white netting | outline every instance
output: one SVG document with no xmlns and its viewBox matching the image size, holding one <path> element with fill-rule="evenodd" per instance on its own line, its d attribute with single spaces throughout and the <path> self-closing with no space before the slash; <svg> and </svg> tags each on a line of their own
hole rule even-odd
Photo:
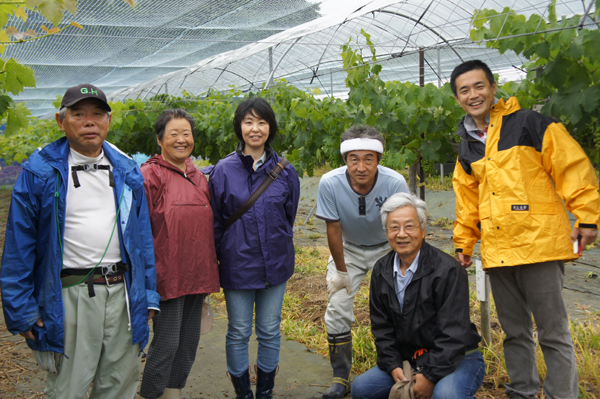
<svg viewBox="0 0 600 399">
<path fill-rule="evenodd" d="M 485 8 L 499 10 L 508 7 L 521 14 L 546 14 L 550 0 L 381 0 L 357 2 L 350 8 L 344 0 L 215 0 L 198 2 L 185 0 L 139 0 L 135 11 L 121 0 L 82 1 L 77 17 L 65 16 L 64 23 L 73 18 L 85 26 L 85 32 L 75 28 L 44 40 L 11 47 L 6 53 L 33 67 L 38 78 L 38 89 L 27 90 L 17 100 L 26 102 L 35 116 L 55 111 L 51 102 L 68 87 L 85 82 L 93 83 L 109 93 L 112 100 L 147 98 L 160 94 L 180 95 L 184 91 L 199 95 L 211 90 L 227 90 L 231 85 L 246 90 L 256 90 L 281 78 L 304 90 L 319 89 L 323 95 L 344 96 L 346 91 L 339 47 L 364 29 L 376 45 L 379 62 L 383 64 L 382 79 L 419 82 L 419 48 L 425 51 L 425 82 L 447 82 L 453 68 L 463 60 L 479 58 L 488 63 L 493 70 L 501 74 L 501 80 L 518 79 L 524 75 L 519 69 L 524 60 L 510 51 L 501 56 L 496 49 L 488 49 L 470 41 L 471 18 L 475 10 Z M 586 0 L 556 0 L 557 16 L 585 13 Z M 40 18 L 33 17 L 19 28 L 39 28 Z M 320 17 L 320 6 L 337 5 L 334 13 Z"/>
<path fill-rule="evenodd" d="M 76 16 L 65 14 L 61 26 L 73 19 L 85 27 L 85 31 L 73 27 L 50 37 L 9 47 L 3 56 L 13 57 L 33 68 L 37 78 L 37 89 L 28 89 L 15 99 L 25 102 L 34 115 L 44 115 L 55 110 L 52 104 L 58 94 L 62 95 L 68 87 L 86 82 L 93 83 L 108 93 L 184 68 L 208 57 L 243 46 L 319 17 L 318 8 L 322 1 L 288 0 L 206 0 L 200 1 L 178 0 L 137 0 L 135 10 L 122 0 L 85 0 L 78 3 L 78 12 Z M 13 17 L 6 26 L 15 26 L 21 31 L 29 29 L 42 32 L 41 26 L 49 23 L 36 13 L 30 13 L 26 23 Z"/>
</svg>

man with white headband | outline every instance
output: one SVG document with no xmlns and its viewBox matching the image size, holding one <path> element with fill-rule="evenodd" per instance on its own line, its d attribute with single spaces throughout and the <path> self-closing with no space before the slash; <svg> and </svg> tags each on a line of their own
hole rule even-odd
<svg viewBox="0 0 600 399">
<path fill-rule="evenodd" d="M 341 153 L 347 165 L 324 174 L 320 181 L 316 216 L 326 222 L 328 243 L 331 253 L 327 269 L 327 288 L 330 299 L 325 316 L 325 320 L 328 336 L 330 359 L 333 370 L 333 384 L 323 395 L 323 399 L 338 399 L 346 395 L 350 390 L 349 379 L 352 361 L 352 347 L 351 324 L 354 320 L 353 309 L 354 297 L 366 273 L 372 269 L 377 260 L 387 254 L 391 249 L 381 222 L 380 209 L 387 198 L 398 192 L 410 192 L 402 175 L 388 168 L 378 165 L 381 160 L 385 144 L 383 135 L 370 126 L 359 125 L 350 127 L 341 137 Z"/>
</svg>

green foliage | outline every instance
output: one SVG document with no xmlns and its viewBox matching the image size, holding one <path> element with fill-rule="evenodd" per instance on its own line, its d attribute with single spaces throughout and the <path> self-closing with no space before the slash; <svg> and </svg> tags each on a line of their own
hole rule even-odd
<svg viewBox="0 0 600 399">
<path fill-rule="evenodd" d="M 21 163 L 24 160 L 37 148 L 48 144 L 56 140 L 64 135 L 59 129 L 55 120 L 43 120 L 32 119 L 28 126 L 22 128 L 9 137 L 5 135 L 0 135 L 0 152 L 8 166 L 14 161 Z M 23 103 L 18 105 L 23 107 Z"/>
<path fill-rule="evenodd" d="M 573 135 L 594 162 L 598 161 L 598 148 L 600 148 L 600 130 L 598 126 L 600 110 L 600 32 L 595 24 L 591 29 L 584 28 L 577 30 L 583 16 L 575 15 L 558 19 L 555 10 L 555 0 L 550 3 L 547 20 L 536 13 L 527 18 L 506 8 L 500 12 L 486 9 L 476 11 L 472 20 L 474 28 L 471 32 L 471 40 L 486 40 L 486 47 L 497 48 L 501 54 L 511 49 L 528 59 L 523 68 L 528 71 L 527 78 L 519 84 L 512 82 L 505 86 L 506 91 L 517 96 L 524 107 L 529 107 L 538 101 L 547 100 L 541 112 L 546 115 L 560 120 Z M 593 19 L 598 22 L 599 11 L 597 6 Z"/>
<path fill-rule="evenodd" d="M 411 166 L 421 159 L 430 162 L 444 162 L 453 151 L 450 141 L 463 112 L 456 102 L 448 83 L 441 88 L 428 84 L 424 87 L 408 82 L 389 81 L 384 83 L 379 77 L 382 67 L 377 63 L 375 48 L 368 34 L 361 30 L 365 46 L 353 51 L 350 41 L 342 47 L 342 57 L 348 72 L 346 83 L 350 90 L 348 101 L 349 114 L 353 116 L 352 124 L 361 123 L 376 127 L 386 138 L 386 154 L 383 164 L 394 169 L 403 169 L 407 165 Z M 363 57 L 363 51 L 370 55 L 367 62 Z M 357 36 L 356 43 L 361 43 L 361 38 Z"/>
<path fill-rule="evenodd" d="M 386 136 L 386 155 L 382 163 L 397 170 L 413 164 L 419 157 L 428 162 L 445 161 L 453 149 L 449 142 L 463 112 L 456 102 L 448 84 L 440 89 L 430 84 L 423 87 L 409 83 L 383 82 L 379 76 L 382 67 L 376 63 L 375 48 L 368 34 L 362 30 L 360 35 L 342 46 L 342 57 L 347 73 L 346 83 L 350 90 L 348 101 L 328 97 L 319 99 L 280 80 L 268 89 L 245 95 L 234 87 L 225 92 L 210 92 L 198 97 L 185 93 L 180 98 L 162 94 L 148 100 L 132 100 L 111 103 L 112 113 L 111 129 L 107 138 L 128 153 L 142 152 L 150 155 L 158 152 L 154 125 L 159 115 L 166 109 L 183 108 L 196 119 L 197 133 L 193 155 L 202 157 L 213 164 L 236 149 L 237 141 L 232 122 L 236 107 L 246 96 L 261 96 L 271 103 L 278 120 L 279 134 L 272 147 L 279 153 L 284 153 L 301 176 L 304 170 L 311 177 L 315 167 L 327 163 L 334 168 L 344 163 L 339 151 L 341 134 L 353 124 L 367 124 L 375 127 Z M 18 138 L 28 136 L 22 148 L 12 140 L 0 137 L 0 148 L 8 159 L 20 160 L 40 145 L 45 145 L 60 135 L 54 120 L 34 121 L 31 128 L 19 134 Z M 363 49 L 369 58 L 362 58 Z M 0 96 L 0 110 L 3 103 Z M 60 104 L 60 96 L 55 103 Z"/>
</svg>

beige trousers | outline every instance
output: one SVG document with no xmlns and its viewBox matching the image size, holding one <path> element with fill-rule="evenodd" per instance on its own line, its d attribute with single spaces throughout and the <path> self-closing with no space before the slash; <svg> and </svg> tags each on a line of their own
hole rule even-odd
<svg viewBox="0 0 600 399">
<path fill-rule="evenodd" d="M 86 283 L 62 290 L 65 315 L 64 325 L 65 351 L 66 357 L 62 357 L 58 374 L 47 373 L 46 399 L 85 399 L 92 382 L 93 386 L 89 399 L 133 399 L 140 379 L 141 362 L 139 344 L 132 345 L 132 333 L 128 329 L 128 314 L 126 304 L 124 283 L 119 283 L 110 287 L 103 285 L 94 285 L 96 296 L 90 299 Z"/>
<path fill-rule="evenodd" d="M 344 258 L 351 285 L 351 293 L 348 294 L 346 288 L 335 293 L 330 300 L 325 315 L 325 322 L 328 334 L 339 334 L 347 332 L 351 330 L 351 325 L 354 320 L 353 308 L 354 298 L 360 287 L 360 285 L 368 271 L 372 271 L 375 264 L 379 259 L 391 251 L 391 246 L 387 243 L 379 246 L 371 247 L 359 246 L 344 242 L 343 246 L 344 254 Z M 327 269 L 327 275 L 328 277 L 335 273 L 336 267 L 332 257 L 330 256 Z"/>
</svg>

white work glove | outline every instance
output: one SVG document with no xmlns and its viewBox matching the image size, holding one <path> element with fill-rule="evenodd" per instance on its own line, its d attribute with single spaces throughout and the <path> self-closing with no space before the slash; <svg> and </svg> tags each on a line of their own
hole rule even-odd
<svg viewBox="0 0 600 399">
<path fill-rule="evenodd" d="M 327 283 L 328 299 L 331 299 L 332 296 L 343 288 L 347 288 L 346 289 L 349 295 L 351 292 L 351 286 L 349 277 L 347 272 L 342 272 L 338 270 L 327 278 Z"/>
</svg>

